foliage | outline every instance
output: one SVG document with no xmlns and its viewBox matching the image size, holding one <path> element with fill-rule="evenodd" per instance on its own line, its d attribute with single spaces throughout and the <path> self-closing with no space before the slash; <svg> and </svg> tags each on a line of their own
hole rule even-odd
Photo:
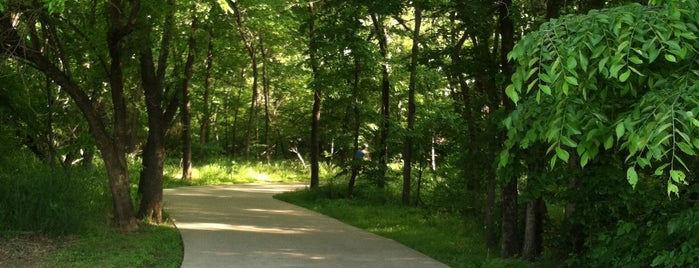
<svg viewBox="0 0 699 268">
<path fill-rule="evenodd" d="M 543 24 L 540 29 L 525 36 L 508 56 L 519 64 L 506 93 L 512 100 L 519 103 L 517 109 L 505 121 L 509 138 L 506 149 L 501 154 L 499 166 L 503 167 L 510 162 L 509 151 L 528 147 L 536 142 L 547 143 L 551 168 L 560 160 L 567 163 L 572 159 L 583 168 L 600 153 L 600 149 L 613 151 L 620 150 L 626 159 L 626 178 L 631 186 L 636 186 L 643 173 L 652 176 L 667 176 L 667 195 L 680 193 L 678 186 L 690 182 L 689 162 L 696 161 L 696 151 L 699 147 L 699 141 L 696 137 L 699 129 L 699 74 L 697 70 L 699 45 L 696 10 L 699 6 L 696 0 L 673 1 L 661 6 L 645 6 L 634 4 L 591 12 L 587 15 L 569 16 Z"/>
</svg>

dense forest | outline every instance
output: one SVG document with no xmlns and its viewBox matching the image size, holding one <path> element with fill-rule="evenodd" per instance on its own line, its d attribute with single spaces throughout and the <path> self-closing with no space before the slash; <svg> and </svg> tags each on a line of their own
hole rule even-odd
<svg viewBox="0 0 699 268">
<path fill-rule="evenodd" d="M 183 181 L 192 178 L 191 164 L 207 156 L 270 163 L 284 158 L 307 166 L 310 188 L 322 187 L 323 171 L 335 167 L 347 188 L 343 197 L 350 198 L 362 187 L 399 189 L 401 204 L 459 213 L 480 218 L 487 247 L 504 258 L 536 259 L 542 256 L 588 266 L 690 266 L 699 264 L 699 238 L 697 234 L 699 187 L 696 183 L 699 119 L 699 12 L 697 0 L 606 1 L 602 0 L 448 0 L 378 1 L 220 0 L 216 1 L 134 0 L 83 1 L 79 0 L 1 0 L 0 6 L 0 135 L 5 153 L 2 164 L 25 160 L 20 154 L 30 155 L 52 169 L 69 170 L 98 163 L 109 183 L 114 223 L 125 232 L 136 230 L 138 220 L 163 221 L 163 167 L 167 158 L 180 158 Z M 357 164 L 355 153 L 367 144 L 371 156 Z M 133 162 L 140 163 L 137 182 L 129 178 Z M 11 179 L 12 167 L 3 167 L 0 182 Z M 12 192 L 0 190 L 0 202 L 11 199 Z M 6 213 L 0 223 L 13 221 Z"/>
</svg>

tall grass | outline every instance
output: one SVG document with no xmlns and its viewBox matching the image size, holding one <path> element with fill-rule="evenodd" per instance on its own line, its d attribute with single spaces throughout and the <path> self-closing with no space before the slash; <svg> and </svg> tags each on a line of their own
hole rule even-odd
<svg viewBox="0 0 699 268">
<path fill-rule="evenodd" d="M 168 188 L 181 186 L 204 185 L 219 185 L 249 183 L 274 183 L 297 182 L 306 180 L 309 171 L 297 165 L 293 161 L 283 160 L 279 160 L 270 164 L 255 162 L 238 161 L 225 158 L 213 158 L 194 161 L 193 166 L 193 178 L 190 180 L 182 180 L 181 168 L 179 163 L 179 159 L 171 158 L 166 161 L 164 169 L 165 183 L 164 187 Z"/>
<path fill-rule="evenodd" d="M 0 224 L 5 232 L 12 231 L 44 233 L 54 235 L 63 235 L 81 232 L 94 223 L 95 219 L 103 219 L 105 210 L 109 207 L 109 200 L 106 182 L 91 170 L 78 168 L 67 171 L 59 167 L 52 168 L 37 160 L 31 154 L 21 152 L 0 158 L 0 211 Z"/>
</svg>

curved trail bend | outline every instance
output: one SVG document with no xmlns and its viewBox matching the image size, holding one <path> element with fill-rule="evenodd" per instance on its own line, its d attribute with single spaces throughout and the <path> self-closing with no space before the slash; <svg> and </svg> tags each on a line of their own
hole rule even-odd
<svg viewBox="0 0 699 268">
<path fill-rule="evenodd" d="M 164 202 L 165 209 L 173 219 L 182 236 L 184 247 L 184 256 L 182 267 L 383 267 L 447 267 L 447 266 L 392 240 L 375 235 L 314 212 L 272 198 L 272 194 L 307 187 L 301 184 L 265 184 L 260 185 L 203 186 L 185 187 L 164 190 Z"/>
</svg>

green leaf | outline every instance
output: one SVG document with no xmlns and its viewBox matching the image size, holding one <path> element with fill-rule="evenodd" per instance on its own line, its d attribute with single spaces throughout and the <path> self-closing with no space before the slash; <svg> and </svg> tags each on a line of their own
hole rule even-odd
<svg viewBox="0 0 699 268">
<path fill-rule="evenodd" d="M 541 85 L 540 84 L 539 89 L 542 91 L 546 94 L 549 95 L 551 95 L 551 88 L 549 86 L 545 85 Z"/>
<path fill-rule="evenodd" d="M 556 156 L 565 162 L 568 163 L 570 155 L 569 154 L 567 151 L 559 147 L 556 147 Z"/>
<path fill-rule="evenodd" d="M 569 71 L 570 71 L 574 70 L 577 66 L 577 60 L 572 55 L 570 56 L 569 56 L 566 62 L 566 66 Z"/>
<path fill-rule="evenodd" d="M 580 65 L 583 71 L 587 72 L 588 62 L 589 62 L 587 58 L 582 52 L 580 49 L 579 52 Z"/>
<path fill-rule="evenodd" d="M 642 64 L 643 62 L 639 57 L 634 55 L 634 56 L 629 57 L 629 59 L 632 63 L 637 64 Z"/>
<path fill-rule="evenodd" d="M 624 82 L 630 77 L 631 71 L 627 69 L 627 71 L 626 71 L 619 76 L 619 80 L 620 82 Z"/>
<path fill-rule="evenodd" d="M 606 57 L 600 60 L 598 64 L 598 70 L 601 74 L 602 73 L 606 66 L 606 64 L 609 59 L 610 58 Z"/>
<path fill-rule="evenodd" d="M 617 50 L 617 51 L 621 51 L 629 45 L 631 43 L 627 40 L 625 41 L 624 41 L 618 45 Z"/>
<path fill-rule="evenodd" d="M 587 153 L 583 153 L 581 157 L 580 162 L 581 167 L 583 167 L 584 168 L 587 164 L 589 160 L 589 155 Z"/>
<path fill-rule="evenodd" d="M 506 167 L 509 161 L 509 153 L 506 151 L 508 150 L 503 150 L 500 154 L 499 160 L 498 167 Z"/>
<path fill-rule="evenodd" d="M 655 46 L 651 46 L 651 50 L 649 52 L 648 59 L 650 63 L 654 62 L 657 58 L 659 55 L 659 51 Z"/>
<path fill-rule="evenodd" d="M 679 190 L 678 186 L 670 182 L 668 182 L 667 188 L 667 192 L 668 196 L 672 195 L 674 192 L 675 196 L 679 196 Z"/>
<path fill-rule="evenodd" d="M 613 136 L 610 135 L 606 140 L 605 139 L 604 146 L 605 150 L 608 150 L 612 148 L 613 146 Z"/>
<path fill-rule="evenodd" d="M 622 64 L 616 64 L 618 65 L 613 65 L 610 69 L 610 76 L 616 78 L 618 76 L 618 72 L 622 69 L 624 65 Z"/>
<path fill-rule="evenodd" d="M 638 181 L 638 175 L 634 167 L 633 166 L 628 168 L 626 173 L 627 175 L 627 179 L 630 185 L 631 185 L 634 189 Z"/>
<path fill-rule="evenodd" d="M 667 61 L 672 62 L 676 62 L 676 57 L 674 55 L 670 54 L 665 54 L 664 57 Z"/>
<path fill-rule="evenodd" d="M 507 86 L 506 91 L 507 96 L 515 103 L 517 103 L 519 100 L 519 96 L 517 92 L 516 93 L 514 84 L 511 84 Z"/>
<path fill-rule="evenodd" d="M 565 81 L 569 84 L 576 86 L 578 85 L 578 81 L 575 77 L 571 76 L 565 76 Z"/>
<path fill-rule="evenodd" d="M 577 143 L 568 137 L 566 136 L 561 136 L 561 142 L 565 145 L 572 148 L 575 148 L 579 145 Z"/>
<path fill-rule="evenodd" d="M 686 183 L 685 178 L 686 178 L 686 174 L 682 171 L 678 170 L 670 170 L 670 176 L 672 180 L 673 181 L 679 184 L 680 183 L 684 184 Z"/>
<path fill-rule="evenodd" d="M 542 81 L 546 83 L 551 83 L 552 81 L 551 77 L 545 73 L 542 72 L 538 74 L 538 78 Z"/>
<path fill-rule="evenodd" d="M 623 123 L 618 123 L 620 124 L 617 124 L 615 131 L 616 132 L 617 140 L 621 139 L 621 138 L 625 133 L 625 128 Z"/>
<path fill-rule="evenodd" d="M 696 154 L 692 148 L 688 143 L 682 142 L 680 142 L 676 144 L 680 149 L 683 152 L 688 155 L 695 156 Z"/>
</svg>

